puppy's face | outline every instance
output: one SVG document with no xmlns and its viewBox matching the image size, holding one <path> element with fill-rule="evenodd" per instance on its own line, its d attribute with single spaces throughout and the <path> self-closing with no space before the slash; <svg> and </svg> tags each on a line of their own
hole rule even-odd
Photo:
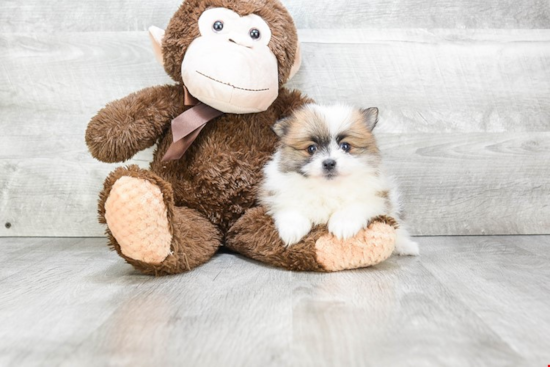
<svg viewBox="0 0 550 367">
<path fill-rule="evenodd" d="M 339 105 L 333 106 L 323 106 L 311 104 L 304 107 L 288 118 L 279 121 L 272 127 L 281 140 L 280 157 L 280 170 L 284 172 L 296 172 L 304 176 L 331 179 L 349 175 L 360 170 L 376 170 L 379 160 L 379 152 L 372 131 L 378 120 L 378 108 L 356 109 L 352 107 Z"/>
</svg>

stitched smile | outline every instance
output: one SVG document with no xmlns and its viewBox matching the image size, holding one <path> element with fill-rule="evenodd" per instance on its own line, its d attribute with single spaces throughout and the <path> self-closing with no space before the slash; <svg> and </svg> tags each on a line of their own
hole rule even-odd
<svg viewBox="0 0 550 367">
<path fill-rule="evenodd" d="M 258 92 L 264 91 L 268 91 L 269 89 L 270 88 L 260 89 L 251 89 L 238 87 L 232 84 L 218 80 L 209 76 L 205 74 L 200 72 L 197 70 L 196 72 L 200 75 L 218 83 L 233 87 L 233 88 L 245 91 Z"/>
</svg>

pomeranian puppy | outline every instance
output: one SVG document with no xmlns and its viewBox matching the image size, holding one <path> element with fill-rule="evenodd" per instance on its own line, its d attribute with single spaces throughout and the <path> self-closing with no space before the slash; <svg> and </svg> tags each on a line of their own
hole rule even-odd
<svg viewBox="0 0 550 367">
<path fill-rule="evenodd" d="M 343 105 L 326 106 L 310 104 L 298 110 L 291 116 L 276 123 L 273 128 L 280 139 L 278 150 L 264 168 L 264 178 L 260 191 L 259 200 L 267 209 L 267 213 L 273 217 L 281 239 L 288 246 L 295 244 L 308 234 L 314 225 L 327 224 L 329 232 L 341 239 L 352 238 L 374 218 L 381 215 L 391 216 L 399 222 L 395 251 L 398 255 L 419 255 L 418 244 L 411 239 L 400 218 L 400 208 L 397 191 L 382 169 L 380 153 L 372 132 L 378 121 L 378 108 L 358 109 Z"/>
</svg>

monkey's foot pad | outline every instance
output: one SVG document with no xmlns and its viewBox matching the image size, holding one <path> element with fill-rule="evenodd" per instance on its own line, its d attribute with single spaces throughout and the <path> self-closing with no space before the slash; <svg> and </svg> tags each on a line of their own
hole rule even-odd
<svg viewBox="0 0 550 367">
<path fill-rule="evenodd" d="M 372 222 L 368 228 L 361 231 L 353 238 L 346 240 L 340 240 L 330 233 L 324 235 L 317 240 L 315 246 L 317 258 L 318 262 L 328 271 L 337 271 L 347 269 L 355 269 L 375 265 L 384 261 L 390 257 L 394 249 L 396 233 L 394 226 L 379 222 Z"/>
<path fill-rule="evenodd" d="M 160 264 L 169 254 L 172 237 L 167 216 L 167 210 L 160 188 L 147 180 L 124 176 L 117 180 L 113 186 L 105 205 L 107 225 L 120 246 L 122 253 L 130 258 L 152 264 Z"/>
</svg>

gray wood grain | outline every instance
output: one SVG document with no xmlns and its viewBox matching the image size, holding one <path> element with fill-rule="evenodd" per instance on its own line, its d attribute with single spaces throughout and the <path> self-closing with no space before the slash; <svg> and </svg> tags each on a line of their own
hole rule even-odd
<svg viewBox="0 0 550 367">
<path fill-rule="evenodd" d="M 424 134 L 376 134 L 389 172 L 394 176 L 401 190 L 406 216 L 412 233 L 420 235 L 477 234 L 543 234 L 550 231 L 550 133 L 490 133 Z M 117 166 L 96 162 L 89 156 L 82 142 L 69 139 L 65 142 L 64 149 L 55 151 L 50 142 L 27 138 L 26 151 L 0 161 L 0 171 L 8 173 L 0 182 L 0 188 L 3 195 L 0 204 L 0 224 L 10 223 L 11 227 L 0 226 L 0 236 L 101 236 L 104 229 L 97 224 L 96 213 L 97 195 L 107 174 Z M 133 161 L 145 168 L 150 158 L 151 151 L 142 153 Z M 41 152 L 53 149 L 56 153 L 49 156 L 41 156 Z M 8 139 L 0 139 L 0 143 L 4 142 L 13 148 Z"/>
<path fill-rule="evenodd" d="M 482 2 L 475 0 L 354 0 L 342 1 L 320 0 L 305 0 L 297 1 L 283 0 L 299 28 L 441 28 L 529 28 L 550 28 L 550 4 L 544 0 L 525 0 L 520 3 L 512 0 L 487 0 Z M 0 32 L 25 32 L 108 31 L 141 31 L 152 25 L 164 27 L 180 4 L 182 0 L 166 0 L 161 2 L 120 0 L 114 1 L 105 0 L 87 1 L 56 0 L 47 2 L 36 0 L 28 0 L 23 4 L 16 0 L 3 0 L 0 4 Z"/>
<path fill-rule="evenodd" d="M 418 238 L 422 252 L 419 258 L 393 258 L 373 268 L 332 274 L 294 273 L 267 267 L 231 254 L 219 254 L 212 261 L 188 274 L 159 278 L 141 276 L 105 247 L 105 239 L 0 239 L 0 260 L 4 273 L 0 273 L 0 365 L 8 366 L 60 365 L 64 366 L 133 365 L 252 366 L 533 366 L 547 364 L 550 357 L 546 342 L 550 336 L 548 279 L 550 275 L 544 260 L 550 256 L 550 236 L 536 237 L 541 245 L 529 252 L 532 236 L 508 237 L 442 237 Z"/>
<path fill-rule="evenodd" d="M 304 53 L 304 68 L 290 84 L 322 102 L 342 101 L 362 106 L 378 106 L 382 112 L 377 130 L 391 170 L 400 182 L 412 232 L 421 235 L 482 234 L 550 234 L 549 182 L 550 79 L 550 30 L 421 30 L 415 29 L 379 30 L 300 30 Z M 172 82 L 155 62 L 145 32 L 72 32 L 47 34 L 0 33 L 0 236 L 101 236 L 103 232 L 96 219 L 97 195 L 107 174 L 117 166 L 98 163 L 91 158 L 84 144 L 84 133 L 89 120 L 105 103 L 147 86 Z M 152 153 L 144 151 L 131 162 L 146 167 Z"/>
<path fill-rule="evenodd" d="M 479 133 L 457 134 L 404 134 L 378 135 L 380 144 L 389 172 L 396 178 L 401 190 L 407 220 L 413 233 L 421 235 L 445 235 L 452 234 L 469 235 L 504 234 L 544 234 L 550 232 L 550 133 Z"/>
<path fill-rule="evenodd" d="M 461 132 L 550 131 L 550 30 L 509 31 L 505 30 L 472 31 L 468 30 L 447 31 L 399 30 L 395 31 L 339 30 L 335 31 L 301 31 L 304 54 L 304 67 L 290 86 L 301 90 L 323 103 L 342 101 L 359 105 L 378 106 L 383 113 L 379 129 L 388 132 Z M 45 128 L 44 119 L 62 119 L 61 130 L 71 126 L 70 114 L 93 114 L 107 102 L 147 86 L 171 82 L 160 66 L 155 63 L 146 33 L 140 32 L 126 33 L 86 33 L 43 35 L 0 34 L 0 105 L 8 120 L 25 121 L 25 125 L 4 123 L 20 133 L 28 129 Z M 80 130 L 86 126 L 77 125 Z"/>
<path fill-rule="evenodd" d="M 303 45 L 303 68 L 291 85 L 305 91 L 320 103 L 332 103 L 336 100 L 363 106 L 378 106 L 382 112 L 379 130 L 390 132 L 461 132 L 550 131 L 550 30 L 509 30 L 337 30 L 304 30 L 300 34 Z"/>
<path fill-rule="evenodd" d="M 484 320 L 463 304 L 460 294 L 454 294 L 450 288 L 442 285 L 417 259 L 393 258 L 390 262 L 365 271 L 321 276 L 315 274 L 295 276 L 296 288 L 294 294 L 294 337 L 297 342 L 294 351 L 303 366 L 456 366 L 473 366 L 496 365 L 515 366 L 524 364 L 525 358 L 507 345 L 498 334 L 484 324 Z"/>
<path fill-rule="evenodd" d="M 548 264 L 550 245 L 550 238 L 546 236 L 520 237 L 513 236 L 502 237 L 469 237 L 427 238 L 423 239 L 423 264 L 436 279 L 449 289 L 453 297 L 457 297 L 464 305 L 470 309 L 507 344 L 525 358 L 533 360 L 533 365 L 548 363 L 543 361 L 549 359 L 547 336 L 539 327 L 550 323 L 550 314 L 548 310 L 548 296 L 550 292 L 550 271 Z M 499 303 L 498 307 L 493 307 L 492 303 Z M 534 348 L 529 353 L 524 352 L 530 348 Z M 534 241 L 540 245 L 534 246 Z"/>
</svg>

